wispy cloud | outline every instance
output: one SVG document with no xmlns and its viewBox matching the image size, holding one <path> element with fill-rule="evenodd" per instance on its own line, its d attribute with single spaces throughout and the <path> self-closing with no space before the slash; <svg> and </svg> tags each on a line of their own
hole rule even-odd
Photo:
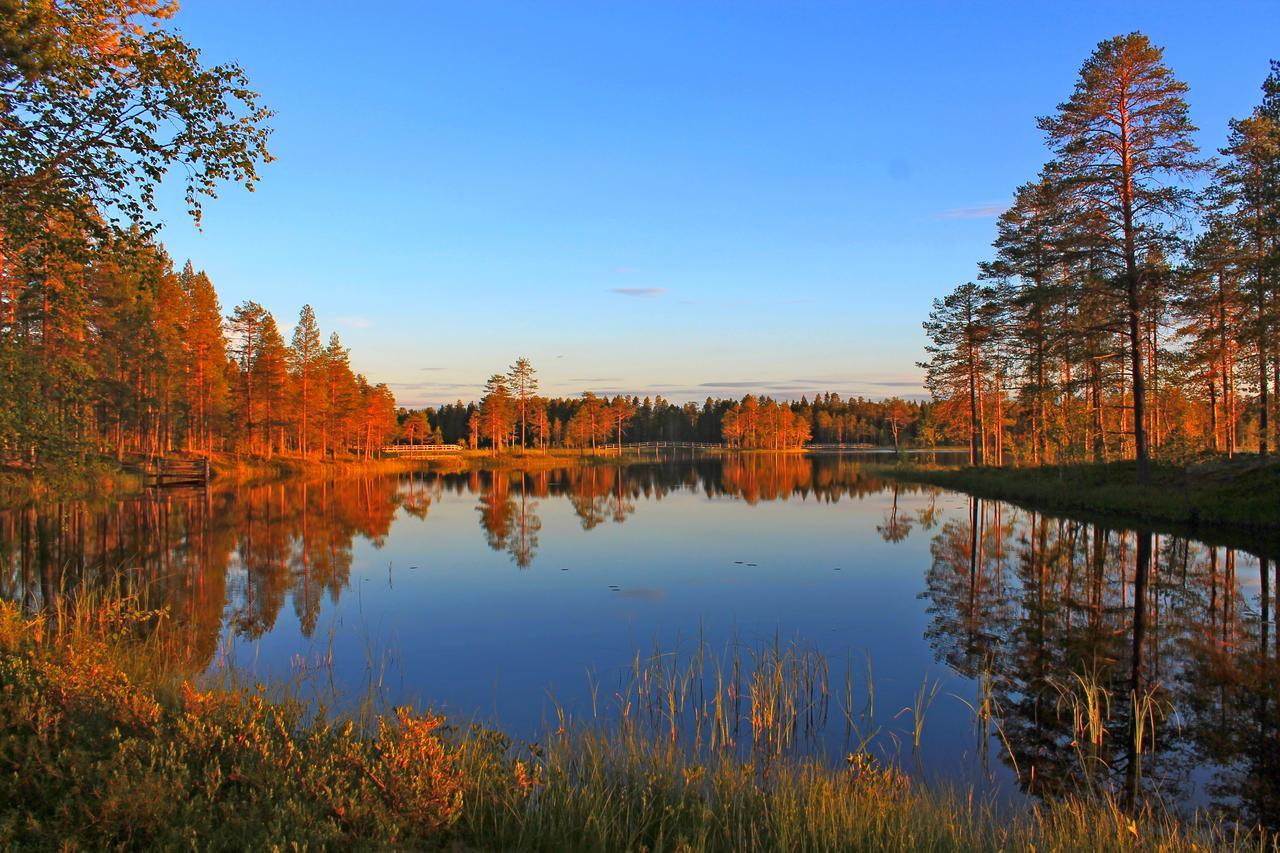
<svg viewBox="0 0 1280 853">
<path fill-rule="evenodd" d="M 666 288 L 658 287 L 635 288 L 629 287 L 611 288 L 609 292 L 620 295 L 632 297 L 656 297 L 666 292 Z"/>
<path fill-rule="evenodd" d="M 444 371 L 448 369 L 444 367 L 423 367 L 419 370 L 426 372 L 435 372 Z"/>
<path fill-rule="evenodd" d="M 1003 202 L 993 202 L 980 205 L 947 209 L 938 214 L 937 218 L 955 220 L 978 219 L 992 218 L 998 216 L 1008 208 L 1008 204 Z"/>
<path fill-rule="evenodd" d="M 480 389 L 484 386 L 479 383 L 460 383 L 425 381 L 416 382 L 387 382 L 388 387 L 396 391 L 425 391 L 471 389 Z"/>
<path fill-rule="evenodd" d="M 700 383 L 698 387 L 707 388 L 758 388 L 770 383 L 762 381 L 754 380 L 750 381 L 716 381 Z"/>
<path fill-rule="evenodd" d="M 342 315 L 334 318 L 336 323 L 349 328 L 362 329 L 370 328 L 374 325 L 373 321 L 365 317 L 348 315 Z"/>
</svg>

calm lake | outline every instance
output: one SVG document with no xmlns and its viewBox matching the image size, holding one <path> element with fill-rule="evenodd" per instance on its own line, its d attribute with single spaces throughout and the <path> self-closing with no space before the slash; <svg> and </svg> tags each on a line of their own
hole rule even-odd
<svg viewBox="0 0 1280 853">
<path fill-rule="evenodd" d="M 37 610 L 86 582 L 142 589 L 190 632 L 187 660 L 174 662 L 193 676 L 236 673 L 275 683 L 289 682 L 333 707 L 373 691 L 382 701 L 426 703 L 458 720 L 497 724 L 517 737 L 535 738 L 565 714 L 579 720 L 633 712 L 664 678 L 691 708 L 718 682 L 738 703 L 730 715 L 749 744 L 752 671 L 789 666 L 806 682 L 793 745 L 840 760 L 859 747 L 936 779 L 1044 793 L 1092 780 L 1120 791 L 1138 790 L 1172 805 L 1229 805 L 1273 827 L 1280 812 L 1280 739 L 1277 735 L 1280 634 L 1274 624 L 1269 557 L 1170 535 L 1060 519 L 953 492 L 887 482 L 868 474 L 855 454 L 733 456 L 543 471 L 385 476 L 170 493 L 94 506 L 64 504 L 0 512 L 0 593 Z M 678 725 L 688 737 L 696 714 L 689 712 Z M 648 706 L 655 727 L 671 723 Z M 1091 726 L 1090 701 L 1103 709 Z"/>
</svg>

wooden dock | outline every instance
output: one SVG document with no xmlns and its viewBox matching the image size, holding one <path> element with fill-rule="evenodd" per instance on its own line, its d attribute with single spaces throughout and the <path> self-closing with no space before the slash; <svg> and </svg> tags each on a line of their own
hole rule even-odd
<svg viewBox="0 0 1280 853">
<path fill-rule="evenodd" d="M 146 486 L 152 488 L 165 488 L 177 486 L 207 486 L 210 480 L 210 467 L 208 458 L 203 457 L 191 458 L 171 458 L 159 457 L 144 469 L 144 478 Z"/>
</svg>

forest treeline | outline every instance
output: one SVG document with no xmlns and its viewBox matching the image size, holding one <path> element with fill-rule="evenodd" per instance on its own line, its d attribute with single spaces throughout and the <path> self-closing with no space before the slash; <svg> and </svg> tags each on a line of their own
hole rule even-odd
<svg viewBox="0 0 1280 853">
<path fill-rule="evenodd" d="M 924 327 L 930 340 L 925 368 L 937 423 L 948 437 L 969 443 L 971 464 L 1051 463 L 1137 459 L 1139 479 L 1146 480 L 1150 459 L 1185 459 L 1196 454 L 1275 451 L 1280 360 L 1280 63 L 1272 62 L 1259 105 L 1248 116 L 1231 121 L 1225 145 L 1214 159 L 1197 150 L 1185 86 L 1165 64 L 1162 51 L 1139 32 L 1102 41 L 1082 67 L 1074 90 L 1052 115 L 1038 119 L 1051 156 L 1038 175 L 1016 190 L 1012 204 L 999 218 L 992 259 L 979 264 L 979 275 L 936 301 Z"/>
<path fill-rule="evenodd" d="M 303 306 L 287 343 L 273 315 L 256 302 L 246 301 L 224 316 L 210 278 L 189 263 L 177 272 L 161 246 L 134 233 L 122 233 L 80 248 L 82 261 L 57 278 L 57 292 L 50 294 L 50 278 L 32 274 L 19 260 L 10 265 L 11 300 L 4 305 L 13 319 L 1 334 L 6 379 L 13 393 L 1 396 L 0 451 L 11 461 L 64 464 L 93 454 L 157 456 L 175 451 L 252 453 L 269 457 L 282 452 L 305 456 L 372 455 L 385 444 L 396 425 L 394 398 L 385 384 L 372 384 L 351 369 L 348 352 L 335 332 L 325 343 L 311 306 Z"/>
<path fill-rule="evenodd" d="M 245 302 L 224 317 L 210 278 L 188 265 L 177 273 L 151 223 L 162 181 L 182 182 L 187 208 L 199 225 L 202 201 L 226 181 L 254 188 L 257 165 L 268 160 L 269 116 L 238 65 L 202 66 L 198 51 L 167 26 L 175 5 L 159 0 L 68 0 L 57 3 L 6 2 L 0 32 L 0 463 L 62 467 L 98 453 L 155 455 L 176 450 L 370 454 L 395 427 L 394 402 L 388 389 L 356 375 L 336 334 L 323 344 L 312 310 L 305 306 L 287 345 L 274 318 L 257 303 Z"/>
<path fill-rule="evenodd" d="M 538 394 L 537 372 L 527 358 L 519 358 L 507 372 L 490 376 L 481 400 L 398 411 L 399 441 L 408 444 L 458 444 L 497 451 L 512 448 L 589 448 L 628 442 L 675 441 L 708 442 L 738 449 L 797 449 L 811 442 L 896 446 L 921 442 L 936 445 L 940 437 L 929 416 L 930 404 L 896 398 L 882 401 L 824 393 L 787 402 L 749 394 L 739 400 L 706 398 L 703 403 L 674 403 L 659 396 L 615 395 L 611 397 L 588 392 L 575 397 L 546 397 Z"/>
</svg>

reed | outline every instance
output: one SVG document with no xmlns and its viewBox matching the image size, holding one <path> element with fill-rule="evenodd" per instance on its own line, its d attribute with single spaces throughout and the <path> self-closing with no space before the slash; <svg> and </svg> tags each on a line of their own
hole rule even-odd
<svg viewBox="0 0 1280 853">
<path fill-rule="evenodd" d="M 180 647 L 181 635 L 162 612 L 146 610 L 142 596 L 72 595 L 46 615 L 28 615 L 9 602 L 0 607 L 0 847 L 208 847 L 214 848 L 333 847 L 491 850 L 955 850 L 1014 849 L 1067 850 L 1261 849 L 1272 845 L 1271 836 L 1202 816 L 1179 819 L 1147 805 L 1133 810 L 1106 794 L 1011 803 L 962 789 L 938 791 L 861 749 L 842 767 L 814 757 L 803 734 L 826 720 L 829 667 L 819 654 L 777 641 L 754 649 L 733 645 L 717 656 L 704 646 L 637 656 L 612 701 L 594 702 L 590 720 L 577 720 L 558 708 L 555 729 L 537 743 L 521 743 L 481 726 L 454 727 L 431 713 L 399 708 L 358 724 L 361 713 L 332 718 L 311 703 L 269 694 L 264 688 L 184 684 L 145 662 Z M 855 715 L 852 666 L 846 671 L 842 716 L 865 731 L 876 726 L 870 665 L 864 707 Z M 1084 731 L 1107 694 L 1085 679 L 1074 686 Z M 922 729 L 939 684 L 925 680 L 912 706 L 913 729 Z M 377 675 L 371 675 L 369 709 L 382 707 Z M 323 659 L 304 669 L 309 677 L 326 678 Z M 1162 718 L 1153 696 L 1147 727 Z M 1153 729 L 1142 729 L 1143 744 L 1152 744 Z"/>
</svg>

